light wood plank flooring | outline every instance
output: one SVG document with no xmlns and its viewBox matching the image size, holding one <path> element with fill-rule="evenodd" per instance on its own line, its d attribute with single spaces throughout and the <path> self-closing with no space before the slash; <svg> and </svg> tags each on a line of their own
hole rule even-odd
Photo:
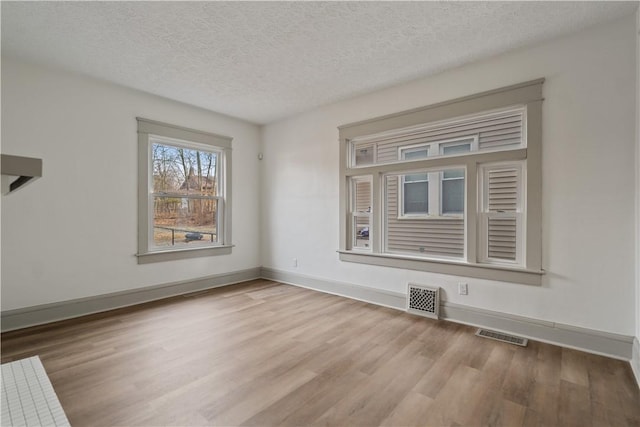
<svg viewBox="0 0 640 427">
<path fill-rule="evenodd" d="M 640 424 L 640 395 L 628 363 L 531 341 L 526 349 L 476 337 L 472 328 L 445 321 L 434 321 L 369 304 L 264 280 L 258 280 L 215 290 L 10 333 L 2 334 L 2 363 L 39 354 L 72 426 L 200 425 L 293 426 L 323 425 L 346 426 L 395 426 L 426 425 L 443 426 L 498 425 L 624 426 Z"/>
</svg>

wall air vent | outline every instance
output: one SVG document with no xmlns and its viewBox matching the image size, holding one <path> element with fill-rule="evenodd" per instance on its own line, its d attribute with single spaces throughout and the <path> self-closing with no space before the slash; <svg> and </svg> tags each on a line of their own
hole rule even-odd
<svg viewBox="0 0 640 427">
<path fill-rule="evenodd" d="M 438 319 L 439 313 L 439 288 L 435 287 L 431 287 L 409 283 L 407 295 L 407 312 L 431 318 Z"/>
<path fill-rule="evenodd" d="M 525 347 L 527 346 L 528 340 L 524 338 L 502 333 L 484 329 L 477 329 L 476 335 L 481 337 L 488 338 L 507 343 Z"/>
</svg>

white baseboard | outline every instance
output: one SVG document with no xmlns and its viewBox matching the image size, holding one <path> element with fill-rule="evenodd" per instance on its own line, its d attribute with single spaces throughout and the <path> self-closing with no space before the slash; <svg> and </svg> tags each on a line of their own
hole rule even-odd
<svg viewBox="0 0 640 427">
<path fill-rule="evenodd" d="M 632 358 L 633 337 L 629 336 L 600 331 L 488 310 L 442 301 L 440 309 L 440 315 L 442 319 L 478 327 L 482 327 L 518 335 L 534 340 L 544 342 L 628 361 Z M 291 284 L 401 310 L 406 310 L 406 294 L 393 292 L 347 283 L 333 281 L 286 271 L 263 267 L 261 271 L 263 278 Z"/>
<path fill-rule="evenodd" d="M 401 293 L 386 291 L 344 282 L 332 281 L 325 279 L 270 268 L 262 267 L 261 272 L 261 277 L 267 279 L 289 284 L 349 298 L 371 303 L 378 305 L 401 310 L 405 310 L 406 306 L 406 295 Z"/>
<path fill-rule="evenodd" d="M 113 293 L 17 309 L 1 312 L 1 330 L 4 332 L 92 314 L 166 298 L 260 278 L 261 268 L 255 268 L 208 276 L 189 280 L 174 282 Z"/>
<path fill-rule="evenodd" d="M 381 290 L 364 286 L 341 282 L 269 268 L 256 268 L 136 289 L 103 295 L 6 311 L 1 313 L 1 328 L 3 332 L 101 312 L 174 296 L 232 284 L 259 278 L 264 278 L 363 301 L 404 311 L 406 307 L 406 294 Z M 482 309 L 443 301 L 440 308 L 441 317 L 446 320 L 511 333 L 535 340 L 629 361 L 640 384 L 640 343 L 633 337 L 583 328 Z"/>
<path fill-rule="evenodd" d="M 640 387 L 640 339 L 637 337 L 635 337 L 633 343 L 633 348 L 632 353 L 633 355 L 631 361 L 631 367 L 635 377 L 637 385 Z"/>
</svg>

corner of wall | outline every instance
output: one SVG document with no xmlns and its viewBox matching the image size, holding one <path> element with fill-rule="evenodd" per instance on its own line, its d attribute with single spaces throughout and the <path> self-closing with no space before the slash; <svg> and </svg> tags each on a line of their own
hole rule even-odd
<svg viewBox="0 0 640 427">
<path fill-rule="evenodd" d="M 636 291 L 636 317 L 635 338 L 633 348 L 631 364 L 638 385 L 640 386 L 640 5 L 636 11 L 636 111 L 636 165 L 635 163 L 636 176 L 636 257 L 635 261 L 636 267 L 635 287 Z"/>
<path fill-rule="evenodd" d="M 638 337 L 635 337 L 633 344 L 632 354 L 631 365 L 632 370 L 635 376 L 636 383 L 640 389 L 640 341 Z"/>
<path fill-rule="evenodd" d="M 258 189 L 258 212 L 265 212 L 265 187 L 264 189 L 265 181 L 265 177 L 264 154 L 265 150 L 264 146 L 266 125 L 264 124 L 258 126 L 258 176 L 259 182 L 257 183 Z M 265 243 L 267 240 L 265 234 L 264 219 L 264 215 L 257 215 L 258 227 L 258 241 L 257 243 L 259 248 L 258 255 L 259 266 L 263 266 L 265 261 L 264 256 L 266 250 Z"/>
<path fill-rule="evenodd" d="M 2 266 L 1 257 L 2 259 L 1 252 L 1 247 L 2 245 L 0 244 L 0 288 L 1 286 L 2 281 L 1 276 L 2 278 L 1 270 Z M 2 201 L 2 197 L 0 194 L 0 222 L 1 224 Z M 1 106 L 0 109 L 0 129 L 2 129 L 2 121 Z M 0 152 L 2 152 L 1 144 L 2 138 L 1 134 L 0 136 Z M 2 94 L 1 83 L 0 86 L 0 99 L 1 101 Z M 0 75 L 1 73 L 1 67 L 2 59 L 0 56 Z M 0 241 L 1 243 L 1 226 L 0 228 Z M 1 11 L 0 13 L 0 21 L 1 19 Z M 0 101 L 0 105 L 2 104 Z"/>
</svg>

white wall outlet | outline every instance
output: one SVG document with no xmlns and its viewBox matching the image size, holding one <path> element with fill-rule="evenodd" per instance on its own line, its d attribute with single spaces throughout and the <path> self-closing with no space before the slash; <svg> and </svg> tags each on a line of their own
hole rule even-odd
<svg viewBox="0 0 640 427">
<path fill-rule="evenodd" d="M 292 267 L 297 268 L 298 266 L 298 262 L 297 258 L 293 258 L 292 263 Z"/>
<path fill-rule="evenodd" d="M 468 284 L 466 283 L 461 283 L 458 283 L 458 289 L 459 295 L 468 295 Z"/>
</svg>

